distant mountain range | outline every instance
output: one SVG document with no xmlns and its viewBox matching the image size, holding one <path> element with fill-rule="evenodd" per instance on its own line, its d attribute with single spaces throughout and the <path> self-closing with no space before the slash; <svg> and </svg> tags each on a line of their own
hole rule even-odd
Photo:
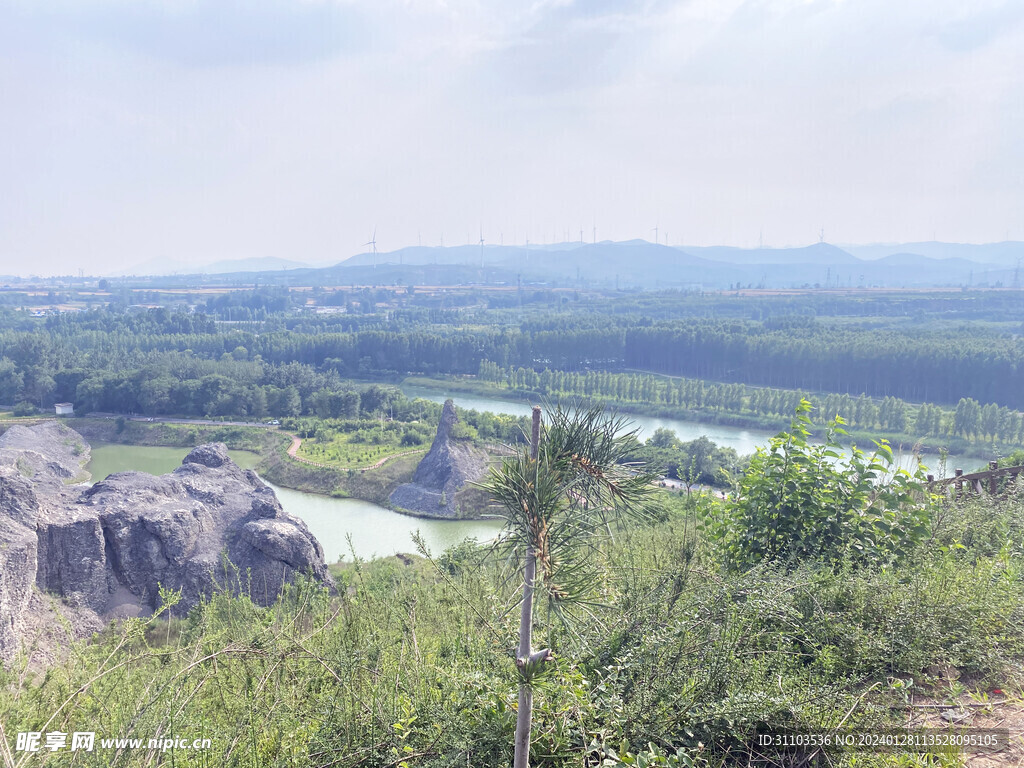
<svg viewBox="0 0 1024 768">
<path fill-rule="evenodd" d="M 993 264 L 1015 268 L 1018 262 L 1024 259 L 1024 244 L 1018 241 L 1006 241 L 997 243 L 979 244 L 945 243 L 932 241 L 928 242 L 893 244 L 849 245 L 840 246 L 847 252 L 862 260 L 875 260 L 898 254 L 918 255 L 941 260 L 956 259 L 985 264 Z"/>
<path fill-rule="evenodd" d="M 126 269 L 109 274 L 110 277 L 137 276 L 152 276 L 198 274 L 208 275 L 247 272 L 279 271 L 296 268 L 310 268 L 311 264 L 273 257 L 260 257 L 218 261 L 202 266 L 198 266 L 165 259 L 153 259 Z"/>
<path fill-rule="evenodd" d="M 538 246 L 469 245 L 449 247 L 410 247 L 387 253 L 360 253 L 330 267 L 312 267 L 301 262 L 269 258 L 217 262 L 199 270 L 161 262 L 152 265 L 150 274 L 179 274 L 214 275 L 238 281 L 259 279 L 262 283 L 382 285 L 393 284 L 447 285 L 468 284 L 542 284 L 559 287 L 722 289 L 739 287 L 794 288 L 809 286 L 834 287 L 1024 286 L 1020 270 L 1024 257 L 1024 242 L 1009 242 L 980 245 L 937 243 L 843 246 L 821 243 L 795 248 L 671 247 L 640 240 L 620 242 L 572 243 Z M 145 274 L 140 266 L 135 274 Z"/>
<path fill-rule="evenodd" d="M 748 249 L 721 246 L 701 247 L 686 247 L 679 250 L 716 262 L 749 265 L 772 264 L 806 264 L 826 262 L 832 264 L 857 264 L 860 260 L 848 252 L 827 243 L 821 243 L 799 248 L 764 248 Z"/>
</svg>

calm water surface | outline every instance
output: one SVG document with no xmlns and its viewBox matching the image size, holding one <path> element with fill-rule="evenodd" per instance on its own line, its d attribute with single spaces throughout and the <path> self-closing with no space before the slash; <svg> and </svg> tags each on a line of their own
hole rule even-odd
<svg viewBox="0 0 1024 768">
<path fill-rule="evenodd" d="M 639 431 L 639 436 L 643 439 L 650 437 L 659 427 L 673 430 L 681 441 L 689 441 L 705 436 L 718 445 L 734 448 L 740 456 L 754 453 L 756 447 L 765 445 L 778 432 L 729 426 L 702 422 L 629 414 L 624 414 Z M 449 397 L 461 408 L 520 416 L 531 414 L 531 406 L 522 400 L 516 401 L 415 386 L 402 386 L 403 393 L 409 398 L 422 398 L 441 403 Z M 985 464 L 981 459 L 962 457 L 950 454 L 947 461 L 947 474 L 951 476 L 953 468 L 960 467 L 969 473 Z M 938 476 L 940 457 L 936 454 L 922 454 L 922 459 L 930 472 Z M 901 462 L 904 467 L 912 468 L 913 457 L 908 453 Z"/>
<path fill-rule="evenodd" d="M 438 552 L 471 536 L 483 541 L 491 539 L 501 527 L 497 520 L 445 521 L 413 518 L 362 500 L 334 498 L 272 486 L 286 511 L 304 520 L 323 546 L 328 562 L 354 554 L 362 558 L 414 551 L 411 534 L 420 531 L 431 550 Z M 757 446 L 766 444 L 775 432 L 668 418 L 627 415 L 644 439 L 660 428 L 671 429 L 681 440 L 688 441 L 704 436 L 720 445 L 734 448 L 741 455 L 753 453 Z M 98 444 L 92 447 L 92 458 L 88 468 L 96 481 L 114 472 L 132 469 L 157 474 L 171 472 L 189 451 L 184 448 Z M 529 415 L 532 407 L 524 401 L 506 400 L 429 388 L 405 386 L 403 393 L 441 403 L 450 396 L 459 407 L 512 415 Z M 949 455 L 947 475 L 957 466 L 971 472 L 983 464 L 982 460 Z M 242 468 L 253 468 L 259 460 L 255 454 L 243 451 L 229 451 L 233 460 Z M 939 456 L 925 453 L 922 457 L 930 472 L 939 475 Z M 904 466 L 910 467 L 913 458 L 904 456 Z"/>
<path fill-rule="evenodd" d="M 342 556 L 350 560 L 353 552 L 360 558 L 415 552 L 411 534 L 419 530 L 430 549 L 438 553 L 468 537 L 474 537 L 481 541 L 492 539 L 501 527 L 498 521 L 488 520 L 445 521 L 413 518 L 362 500 L 334 498 L 277 487 L 268 483 L 274 490 L 286 511 L 304 520 L 323 547 L 327 561 L 332 563 Z M 144 471 L 153 474 L 166 474 L 179 466 L 189 449 L 185 448 L 107 444 L 94 444 L 92 448 L 91 460 L 87 467 L 95 482 L 114 472 L 130 470 Z M 258 455 L 245 451 L 228 451 L 232 459 L 243 468 L 253 468 L 258 461 Z"/>
</svg>

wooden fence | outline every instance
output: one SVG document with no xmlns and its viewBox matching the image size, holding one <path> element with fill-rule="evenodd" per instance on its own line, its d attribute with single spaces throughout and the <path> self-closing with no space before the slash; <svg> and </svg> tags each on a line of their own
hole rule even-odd
<svg viewBox="0 0 1024 768">
<path fill-rule="evenodd" d="M 1024 466 L 1007 467 L 999 468 L 997 461 L 991 461 L 987 470 L 965 474 L 962 469 L 957 468 L 953 477 L 940 480 L 935 480 L 933 475 L 927 475 L 929 486 L 932 490 L 944 489 L 952 487 L 956 496 L 965 492 L 981 494 L 986 492 L 993 495 L 1002 492 L 1012 485 L 1016 484 L 1020 475 L 1024 472 Z"/>
</svg>

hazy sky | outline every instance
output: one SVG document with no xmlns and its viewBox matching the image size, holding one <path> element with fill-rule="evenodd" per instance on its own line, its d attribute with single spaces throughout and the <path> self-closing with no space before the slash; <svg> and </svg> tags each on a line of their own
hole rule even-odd
<svg viewBox="0 0 1024 768">
<path fill-rule="evenodd" d="M 189 263 L 261 255 L 320 262 L 361 252 L 375 226 L 380 250 L 425 243 L 463 244 L 482 235 L 490 244 L 577 238 L 652 239 L 654 226 L 674 244 L 780 245 L 815 242 L 822 227 L 829 242 L 940 240 L 980 242 L 1024 237 L 1024 2 L 976 0 L 698 0 L 694 2 L 556 0 L 0 0 L 0 273 L 104 272 L 157 258 Z"/>
</svg>

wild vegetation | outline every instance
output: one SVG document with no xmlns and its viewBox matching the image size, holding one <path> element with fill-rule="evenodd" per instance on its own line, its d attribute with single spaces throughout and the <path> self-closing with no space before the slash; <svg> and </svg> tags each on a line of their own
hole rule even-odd
<svg viewBox="0 0 1024 768">
<path fill-rule="evenodd" d="M 433 440 L 441 410 L 440 404 L 420 399 L 410 400 L 393 388 L 388 388 L 386 411 L 377 409 L 377 418 L 347 419 L 295 418 L 282 420 L 282 428 L 304 439 L 298 455 L 319 463 L 342 468 L 359 468 L 374 464 L 383 458 L 428 448 Z M 462 408 L 453 436 L 472 439 L 486 443 L 513 444 L 524 440 L 526 419 Z"/>
<path fill-rule="evenodd" d="M 530 680 L 533 697 L 531 756 L 537 766 L 783 764 L 796 756 L 757 748 L 758 729 L 874 728 L 905 723 L 918 701 L 961 702 L 973 694 L 980 714 L 995 701 L 1021 702 L 1020 662 L 1024 655 L 1024 499 L 1019 488 L 1001 497 L 932 497 L 909 478 L 887 476 L 885 448 L 858 459 L 854 475 L 828 471 L 824 450 L 806 443 L 804 415 L 754 459 L 733 502 L 657 492 L 653 519 L 591 542 L 585 608 L 562 621 L 538 604 L 531 647 L 552 650 L 543 675 Z M 92 642 L 69 647 L 66 657 L 43 672 L 17 661 L 2 672 L 0 720 L 7 732 L 92 730 L 108 736 L 161 734 L 212 740 L 210 751 L 174 750 L 174 765 L 506 766 L 512 759 L 520 676 L 514 661 L 520 632 L 519 599 L 510 593 L 509 579 L 525 562 L 468 541 L 448 552 L 335 566 L 336 593 L 300 582 L 268 609 L 240 597 L 217 594 L 183 619 L 131 619 L 109 628 Z M 857 765 L 960 765 L 961 755 L 831 754 L 836 764 Z M 142 765 L 157 757 L 144 750 L 112 749 L 92 757 L 106 765 Z M 771 551 L 751 550 L 754 541 L 767 541 Z M 771 538 L 784 523 L 790 539 Z"/>
<path fill-rule="evenodd" d="M 847 394 L 811 394 L 797 390 L 750 386 L 737 383 L 711 383 L 699 379 L 675 378 L 639 373 L 614 373 L 603 371 L 572 372 L 524 369 L 502 369 L 491 363 L 483 363 L 476 380 L 490 384 L 500 393 L 535 394 L 550 397 L 582 397 L 615 404 L 626 409 L 665 414 L 684 413 L 702 419 L 752 425 L 775 425 L 788 417 L 803 399 L 814 404 L 813 418 L 818 428 L 824 427 L 838 414 L 845 414 L 846 424 L 861 434 L 885 434 L 912 444 L 917 440 L 936 440 L 966 448 L 970 444 L 1005 447 L 1024 443 L 1024 414 L 993 403 L 982 405 L 972 398 L 960 398 L 955 408 L 945 408 L 929 403 L 911 405 L 896 397 L 872 398 Z"/>
</svg>

